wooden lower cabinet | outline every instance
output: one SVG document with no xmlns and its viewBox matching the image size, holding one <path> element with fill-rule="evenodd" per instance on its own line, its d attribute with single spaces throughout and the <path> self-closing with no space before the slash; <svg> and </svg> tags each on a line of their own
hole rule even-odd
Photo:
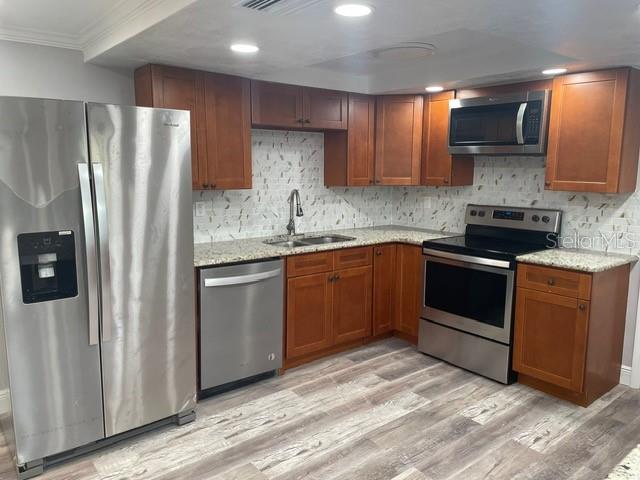
<svg viewBox="0 0 640 480">
<path fill-rule="evenodd" d="M 513 367 L 519 374 L 519 382 L 526 384 L 583 406 L 587 406 L 619 383 L 626 313 L 629 273 L 628 265 L 601 272 L 590 274 L 524 264 L 518 266 L 517 279 Z"/>
<path fill-rule="evenodd" d="M 395 323 L 394 320 L 395 316 L 396 272 L 396 251 L 398 247 L 393 244 L 374 247 L 373 268 L 373 335 L 379 335 L 393 331 Z"/>
<path fill-rule="evenodd" d="M 337 271 L 333 277 L 333 344 L 339 344 L 365 338 L 371 335 L 372 329 L 372 266 L 367 266 Z"/>
<path fill-rule="evenodd" d="M 400 244 L 397 248 L 396 278 L 395 287 L 397 289 L 395 299 L 395 330 L 408 340 L 417 343 L 419 320 L 422 309 L 423 297 L 423 260 L 421 247 L 412 245 Z"/>
<path fill-rule="evenodd" d="M 293 358 L 303 356 L 326 348 L 332 345 L 333 340 L 332 331 L 332 300 L 333 296 L 332 273 L 322 273 L 287 279 L 287 312 L 286 335 L 286 358 Z"/>
</svg>

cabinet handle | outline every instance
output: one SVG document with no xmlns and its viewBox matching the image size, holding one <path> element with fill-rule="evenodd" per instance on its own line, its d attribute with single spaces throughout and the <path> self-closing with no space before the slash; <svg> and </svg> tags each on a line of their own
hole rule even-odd
<svg viewBox="0 0 640 480">
<path fill-rule="evenodd" d="M 380 256 L 382 255 L 382 251 L 378 249 L 377 251 L 376 249 L 376 256 Z"/>
<path fill-rule="evenodd" d="M 545 181 L 545 186 L 551 186 L 551 181 Z"/>
<path fill-rule="evenodd" d="M 304 123 L 304 119 L 300 118 L 301 119 L 296 120 L 296 124 L 297 123 L 303 124 Z"/>
<path fill-rule="evenodd" d="M 553 278 L 549 278 L 547 282 L 549 286 L 554 286 L 555 284 L 555 280 Z"/>
<path fill-rule="evenodd" d="M 206 184 L 204 184 L 201 186 L 205 189 L 208 189 L 208 184 L 204 183 Z"/>
<path fill-rule="evenodd" d="M 449 182 L 449 179 L 448 178 L 444 178 L 443 182 L 446 184 L 450 183 Z"/>
<path fill-rule="evenodd" d="M 586 305 L 584 304 L 579 304 L 578 308 L 579 308 L 580 311 L 584 311 L 586 309 Z"/>
<path fill-rule="evenodd" d="M 335 275 L 330 275 L 328 278 L 328 282 L 333 282 L 335 279 Z"/>
<path fill-rule="evenodd" d="M 380 180 L 376 179 L 375 182 L 376 184 L 380 184 Z"/>
<path fill-rule="evenodd" d="M 312 122 L 308 119 L 307 119 L 303 121 L 305 122 L 303 123 L 309 124 Z"/>
<path fill-rule="evenodd" d="M 339 274 L 336 274 L 334 277 L 334 281 L 337 281 L 341 279 L 339 278 L 341 278 Z"/>
</svg>

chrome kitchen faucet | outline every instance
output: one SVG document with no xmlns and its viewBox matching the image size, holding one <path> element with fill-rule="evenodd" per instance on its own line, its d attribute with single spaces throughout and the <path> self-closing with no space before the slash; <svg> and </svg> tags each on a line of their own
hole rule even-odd
<svg viewBox="0 0 640 480">
<path fill-rule="evenodd" d="M 297 189 L 293 189 L 289 197 L 288 198 L 290 210 L 290 218 L 287 227 L 288 234 L 292 236 L 296 234 L 295 226 L 294 213 L 294 201 L 296 205 L 295 216 L 300 217 L 304 215 L 301 203 L 299 192 Z"/>
</svg>

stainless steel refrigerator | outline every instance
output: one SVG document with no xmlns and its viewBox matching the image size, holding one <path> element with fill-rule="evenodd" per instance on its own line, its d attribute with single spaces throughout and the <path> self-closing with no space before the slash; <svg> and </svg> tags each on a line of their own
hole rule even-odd
<svg viewBox="0 0 640 480">
<path fill-rule="evenodd" d="M 0 323 L 4 337 L 0 357 L 9 375 L 0 388 L 8 388 L 12 410 L 2 416 L 3 431 L 12 448 L 21 478 L 33 476 L 51 458 L 163 419 L 185 422 L 193 419 L 196 400 L 196 354 L 189 112 L 55 100 L 0 97 Z"/>
</svg>

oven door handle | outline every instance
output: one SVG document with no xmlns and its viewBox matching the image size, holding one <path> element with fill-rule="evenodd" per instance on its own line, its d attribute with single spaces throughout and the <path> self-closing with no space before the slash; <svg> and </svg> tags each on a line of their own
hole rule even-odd
<svg viewBox="0 0 640 480">
<path fill-rule="evenodd" d="M 512 265 L 510 261 L 479 257 L 472 256 L 448 252 L 427 248 L 423 248 L 423 254 L 448 259 L 474 264 L 505 269 L 510 269 Z"/>
</svg>

